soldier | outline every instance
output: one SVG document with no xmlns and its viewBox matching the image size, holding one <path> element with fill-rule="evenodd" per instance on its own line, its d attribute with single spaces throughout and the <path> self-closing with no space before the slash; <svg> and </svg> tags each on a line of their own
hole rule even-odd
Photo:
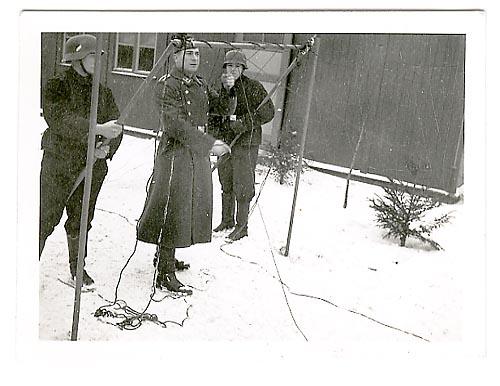
<svg viewBox="0 0 500 386">
<path fill-rule="evenodd" d="M 232 114 L 236 104 L 235 97 L 226 93 L 225 98 L 220 98 L 211 91 L 203 79 L 196 74 L 200 63 L 199 49 L 195 47 L 189 37 L 181 36 L 176 42 L 173 56 L 175 68 L 168 74 L 159 79 L 155 88 L 162 126 L 162 135 L 156 155 L 152 179 L 149 188 L 143 212 L 139 221 L 137 234 L 138 240 L 157 245 L 157 270 L 156 287 L 178 292 L 191 293 L 177 278 L 175 274 L 176 266 L 175 249 L 211 241 L 212 211 L 212 182 L 209 152 L 220 156 L 230 151 L 229 146 L 207 133 L 209 111 L 225 114 Z M 177 269 L 181 268 L 177 261 Z"/>
<path fill-rule="evenodd" d="M 67 215 L 65 226 L 68 246 L 70 273 L 75 279 L 79 244 L 79 234 L 84 184 L 82 183 L 71 193 L 77 177 L 86 168 L 86 160 L 93 73 L 95 64 L 96 46 L 96 38 L 91 35 L 76 35 L 66 41 L 63 59 L 71 63 L 71 67 L 63 73 L 48 80 L 43 95 L 43 114 L 48 125 L 42 137 L 43 156 L 41 165 L 40 180 L 39 259 L 40 258 L 47 238 L 58 224 L 65 208 Z M 90 230 L 98 195 L 108 170 L 106 160 L 111 159 L 117 150 L 122 140 L 122 126 L 113 122 L 119 117 L 119 112 L 110 89 L 100 84 L 96 132 L 96 142 L 98 146 L 95 150 L 96 161 L 93 168 L 87 231 Z M 84 269 L 83 274 L 83 284 L 87 286 L 93 284 L 93 280 Z"/>
<path fill-rule="evenodd" d="M 274 116 L 274 106 L 270 98 L 258 111 L 257 108 L 267 95 L 267 92 L 260 82 L 249 78 L 242 73 L 247 67 L 246 58 L 243 52 L 239 50 L 231 50 L 226 53 L 223 65 L 225 76 L 234 80 L 234 89 L 229 82 L 227 86 L 221 90 L 221 95 L 228 93 L 235 92 L 237 96 L 237 106 L 234 115 L 222 122 L 216 136 L 229 144 L 237 138 L 231 150 L 231 155 L 220 163 L 218 169 L 219 180 L 222 187 L 222 221 L 213 231 L 218 232 L 235 227 L 228 237 L 232 241 L 238 240 L 248 235 L 248 216 L 250 203 L 255 194 L 255 171 L 259 146 L 261 142 L 262 134 L 261 125 L 271 121 Z M 235 210 L 235 199 L 237 204 L 236 219 L 236 227 L 234 218 Z"/>
</svg>

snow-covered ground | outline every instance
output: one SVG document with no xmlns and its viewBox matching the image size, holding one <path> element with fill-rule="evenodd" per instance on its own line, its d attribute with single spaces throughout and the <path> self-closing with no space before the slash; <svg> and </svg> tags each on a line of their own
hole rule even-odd
<svg viewBox="0 0 500 386">
<path fill-rule="evenodd" d="M 461 276 L 464 239 L 456 236 L 463 234 L 465 220 L 462 202 L 440 207 L 436 211 L 453 211 L 453 221 L 434 233 L 432 237 L 444 247 L 444 251 L 435 251 L 416 241 L 410 240 L 406 248 L 399 247 L 397 240 L 382 239 L 383 231 L 376 227 L 368 199 L 383 192 L 381 188 L 351 181 L 347 209 L 343 208 L 345 180 L 310 170 L 304 172 L 301 178 L 289 257 L 279 253 L 286 242 L 293 192 L 293 186 L 281 186 L 272 177 L 268 177 L 249 223 L 250 236 L 232 244 L 226 244 L 224 236 L 215 235 L 211 243 L 178 250 L 177 257 L 191 264 L 191 269 L 177 274 L 181 281 L 194 287 L 193 296 L 152 302 L 146 312 L 156 314 L 161 321 L 184 322 L 182 326 L 168 322 L 165 327 L 146 321 L 137 330 L 127 331 L 107 323 L 120 320 L 93 317 L 95 310 L 114 298 L 115 288 L 121 270 L 135 249 L 135 225 L 144 204 L 146 182 L 152 170 L 154 141 L 125 136 L 121 147 L 110 164 L 110 170 L 98 200 L 93 226 L 89 234 L 89 252 L 85 267 L 96 282 L 96 291 L 82 294 L 78 339 L 92 341 L 124 341 L 133 340 L 302 342 L 306 339 L 339 354 L 377 347 L 382 354 L 389 346 L 403 353 L 419 352 L 439 343 L 459 343 L 463 336 L 463 288 Z M 48 240 L 40 264 L 40 314 L 39 337 L 44 340 L 69 340 L 72 322 L 74 290 L 58 281 L 69 277 L 64 219 Z M 152 289 L 154 246 L 140 243 L 124 272 L 117 296 L 138 312 L 145 309 Z M 214 172 L 214 226 L 220 221 L 220 185 Z M 259 190 L 267 169 L 259 165 L 257 180 Z M 157 293 L 153 298 L 160 299 L 163 294 Z"/>
</svg>

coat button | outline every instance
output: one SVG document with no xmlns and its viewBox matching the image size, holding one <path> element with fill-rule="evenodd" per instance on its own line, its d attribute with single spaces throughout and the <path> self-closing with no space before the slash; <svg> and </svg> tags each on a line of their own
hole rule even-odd
<svg viewBox="0 0 500 386">
<path fill-rule="evenodd" d="M 185 90 L 185 94 L 188 94 L 189 92 L 189 90 Z"/>
<path fill-rule="evenodd" d="M 191 112 L 189 110 L 187 114 L 189 115 L 187 116 L 191 116 Z"/>
<path fill-rule="evenodd" d="M 187 104 L 190 105 L 191 103 L 191 101 L 189 100 L 187 100 Z"/>
</svg>

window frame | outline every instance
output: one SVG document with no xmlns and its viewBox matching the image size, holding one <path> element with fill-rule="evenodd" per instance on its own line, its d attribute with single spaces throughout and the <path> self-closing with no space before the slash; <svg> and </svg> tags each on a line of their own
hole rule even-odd
<svg viewBox="0 0 500 386">
<path fill-rule="evenodd" d="M 140 45 L 141 32 L 133 32 L 130 34 L 134 34 L 134 42 L 132 46 L 132 68 L 118 67 L 118 56 L 119 46 L 121 45 L 125 46 L 125 44 L 120 44 L 119 39 L 119 34 L 121 33 L 116 33 L 115 38 L 115 46 L 113 62 L 113 67 L 112 72 L 127 75 L 144 77 L 148 75 L 151 70 L 140 70 L 139 67 L 140 52 L 140 48 L 144 47 L 147 48 L 153 48 L 154 52 L 153 59 L 153 68 L 156 61 L 157 49 L 158 33 L 154 33 L 154 47 L 144 46 Z"/>
</svg>

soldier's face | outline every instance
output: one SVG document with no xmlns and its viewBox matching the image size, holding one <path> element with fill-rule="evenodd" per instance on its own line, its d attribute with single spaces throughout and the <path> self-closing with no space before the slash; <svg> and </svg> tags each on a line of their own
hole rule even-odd
<svg viewBox="0 0 500 386">
<path fill-rule="evenodd" d="M 239 64 L 229 63 L 227 63 L 226 66 L 226 73 L 233 76 L 236 81 L 241 75 L 243 71 L 243 66 Z"/>
<path fill-rule="evenodd" d="M 198 48 L 191 48 L 193 49 L 188 49 L 184 51 L 180 51 L 174 54 L 174 59 L 176 68 L 182 71 L 187 74 L 193 74 L 197 72 L 200 62 L 200 54 Z"/>
<path fill-rule="evenodd" d="M 94 74 L 95 66 L 95 54 L 89 54 L 83 58 L 82 61 L 82 65 L 86 71 L 90 74 Z"/>
</svg>

